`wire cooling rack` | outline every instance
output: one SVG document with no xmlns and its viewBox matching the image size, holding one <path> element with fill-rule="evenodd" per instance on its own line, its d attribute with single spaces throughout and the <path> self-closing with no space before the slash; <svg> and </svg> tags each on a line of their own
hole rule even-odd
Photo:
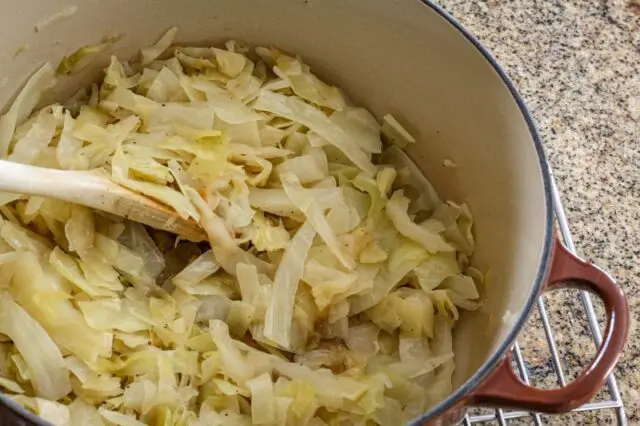
<svg viewBox="0 0 640 426">
<path fill-rule="evenodd" d="M 498 409 L 492 411 L 472 409 L 462 422 L 463 425 L 496 423 L 502 426 L 516 423 L 521 424 L 524 419 L 526 423 L 538 426 L 548 423 L 542 414 L 536 413 Z M 588 403 L 573 411 L 580 412 L 602 410 L 613 410 L 618 426 L 627 426 L 627 420 L 623 404 L 615 377 L 611 375 L 607 380 L 606 385 L 609 395 L 609 400 Z M 558 348 L 550 322 L 545 300 L 541 297 L 537 303 L 539 318 L 549 347 L 553 369 L 559 386 L 564 386 L 567 382 L 560 359 Z M 552 177 L 552 186 L 554 206 L 559 230 L 565 244 L 570 251 L 575 252 L 575 247 L 557 187 Z M 602 336 L 591 296 L 587 291 L 580 291 L 580 298 L 585 310 L 590 334 L 594 344 L 598 347 L 602 340 Z M 526 383 L 530 384 L 529 374 L 519 343 L 516 343 L 513 351 L 515 364 L 521 379 Z M 527 327 L 538 325 L 530 322 Z"/>
</svg>

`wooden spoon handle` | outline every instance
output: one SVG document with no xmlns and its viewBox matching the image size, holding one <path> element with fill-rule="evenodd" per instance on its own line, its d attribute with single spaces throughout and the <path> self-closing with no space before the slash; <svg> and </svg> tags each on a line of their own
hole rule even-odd
<svg viewBox="0 0 640 426">
<path fill-rule="evenodd" d="M 166 206 L 112 182 L 109 178 L 93 171 L 71 171 L 51 169 L 0 160 L 0 191 L 54 198 L 108 212 L 159 229 L 174 233 L 192 241 L 201 241 L 206 239 L 206 235 L 197 223 L 180 217 L 177 213 Z"/>
</svg>

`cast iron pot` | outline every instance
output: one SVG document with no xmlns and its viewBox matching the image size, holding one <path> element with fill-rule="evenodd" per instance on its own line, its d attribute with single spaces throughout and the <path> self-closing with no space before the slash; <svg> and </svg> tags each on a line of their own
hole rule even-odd
<svg viewBox="0 0 640 426">
<path fill-rule="evenodd" d="M 132 59 L 140 47 L 153 43 L 169 27 L 178 25 L 180 43 L 215 43 L 233 39 L 251 44 L 275 46 L 302 55 L 318 74 L 346 91 L 355 103 L 367 106 L 378 116 L 390 112 L 402 121 L 418 140 L 408 153 L 445 198 L 468 202 L 476 220 L 477 251 L 472 263 L 489 273 L 484 310 L 463 315 L 454 333 L 456 364 L 453 394 L 412 423 L 444 426 L 458 422 L 469 405 L 487 405 L 555 413 L 566 412 L 591 399 L 615 365 L 627 337 L 629 311 L 623 293 L 608 274 L 570 254 L 554 235 L 550 172 L 532 118 L 509 78 L 483 46 L 445 12 L 427 0 L 106 0 L 95 1 L 25 0 L 3 2 L 0 8 L 0 78 L 5 84 L 0 90 L 0 105 L 5 105 L 31 72 L 44 61 L 58 62 L 62 56 L 108 36 L 124 35 L 108 53 Z M 538 390 L 523 383 L 512 370 L 509 351 L 541 293 L 568 283 L 595 293 L 605 302 L 607 318 L 603 342 L 592 362 L 573 383 L 556 390 Z M 0 395 L 0 425 L 45 425 L 43 421 Z M 61 99 L 97 78 L 107 62 L 107 54 L 78 76 L 61 81 L 54 95 Z M 34 30 L 34 25 L 65 10 L 67 16 Z M 30 49 L 14 58 L 16 50 L 27 43 Z M 456 163 L 456 168 L 442 167 L 446 158 Z"/>
</svg>

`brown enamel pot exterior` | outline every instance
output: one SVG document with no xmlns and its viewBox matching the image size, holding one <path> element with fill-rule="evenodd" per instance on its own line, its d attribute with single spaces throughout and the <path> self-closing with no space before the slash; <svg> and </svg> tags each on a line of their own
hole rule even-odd
<svg viewBox="0 0 640 426">
<path fill-rule="evenodd" d="M 98 78 L 113 53 L 124 59 L 134 58 L 140 47 L 153 43 L 168 27 L 179 26 L 178 44 L 213 44 L 232 39 L 252 45 L 272 45 L 302 56 L 322 78 L 342 88 L 356 104 L 367 106 L 378 117 L 390 112 L 404 124 L 418 141 L 407 152 L 445 198 L 468 203 L 474 215 L 477 249 L 472 261 L 475 267 L 488 272 L 483 308 L 477 312 L 463 312 L 454 332 L 455 370 L 452 395 L 411 423 L 418 425 L 456 425 L 469 405 L 487 405 L 555 413 L 568 411 L 590 399 L 614 367 L 627 337 L 629 317 L 627 304 L 619 287 L 607 274 L 569 253 L 554 237 L 550 171 L 532 119 L 514 85 L 483 46 L 439 7 L 425 0 L 23 0 L 1 2 L 0 16 L 0 105 L 7 105 L 31 72 L 47 60 L 56 65 L 63 56 L 108 37 L 121 36 L 115 44 L 78 75 L 62 78 L 51 96 L 60 100 Z M 522 383 L 511 369 L 510 350 L 541 293 L 566 284 L 591 291 L 603 300 L 608 315 L 604 340 L 594 360 L 574 382 L 557 390 L 539 390 Z M 45 425 L 43 421 L 0 394 L 0 425 Z M 457 167 L 444 167 L 445 159 L 453 162 Z"/>
<path fill-rule="evenodd" d="M 549 274 L 544 288 L 544 292 L 568 287 L 589 291 L 602 299 L 606 311 L 607 321 L 604 330 L 604 338 L 593 360 L 574 381 L 561 388 L 550 390 L 537 389 L 524 383 L 513 370 L 511 350 L 506 353 L 489 374 L 473 389 L 462 397 L 440 414 L 419 420 L 416 424 L 428 426 L 435 426 L 455 424 L 463 418 L 468 406 L 486 406 L 526 410 L 553 414 L 566 413 L 589 401 L 601 387 L 613 369 L 626 342 L 629 324 L 629 313 L 626 299 L 621 289 L 608 274 L 595 266 L 580 259 L 570 252 L 556 237 Z"/>
</svg>

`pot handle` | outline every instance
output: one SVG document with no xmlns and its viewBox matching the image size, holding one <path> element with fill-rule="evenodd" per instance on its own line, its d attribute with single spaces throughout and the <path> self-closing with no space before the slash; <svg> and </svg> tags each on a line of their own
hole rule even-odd
<svg viewBox="0 0 640 426">
<path fill-rule="evenodd" d="M 629 325 L 629 308 L 622 290 L 609 275 L 597 267 L 580 259 L 572 253 L 556 238 L 553 257 L 545 291 L 552 290 L 563 286 L 588 290 L 601 298 L 606 309 L 607 321 L 603 340 L 594 359 L 582 373 L 572 382 L 562 388 L 550 390 L 539 389 L 526 385 L 514 372 L 511 361 L 511 351 L 501 360 L 499 365 L 472 395 L 472 405 L 487 405 L 549 413 L 564 413 L 580 406 L 590 400 L 601 387 L 616 364 L 627 338 Z"/>
</svg>

